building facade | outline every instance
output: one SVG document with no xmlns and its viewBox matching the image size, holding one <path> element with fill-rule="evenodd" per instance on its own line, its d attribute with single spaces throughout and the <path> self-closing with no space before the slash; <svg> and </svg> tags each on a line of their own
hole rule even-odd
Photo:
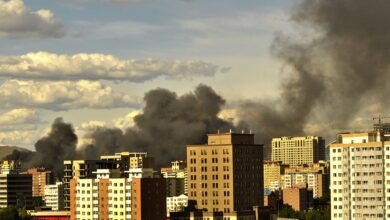
<svg viewBox="0 0 390 220">
<path fill-rule="evenodd" d="M 187 208 L 188 204 L 188 196 L 187 196 L 183 194 L 183 195 L 171 197 L 166 197 L 167 210 L 167 214 L 168 218 L 170 216 L 170 212 L 176 212 L 183 211 L 186 206 Z"/>
<path fill-rule="evenodd" d="M 27 174 L 10 173 L 6 174 L 0 174 L 0 208 L 4 208 L 10 206 L 14 206 L 28 209 L 32 208 L 32 174 Z"/>
<path fill-rule="evenodd" d="M 264 188 L 273 191 L 279 190 L 281 187 L 281 177 L 284 173 L 285 169 L 289 167 L 289 165 L 285 165 L 280 161 L 264 161 L 263 165 L 264 175 Z"/>
<path fill-rule="evenodd" d="M 337 142 L 330 145 L 331 195 L 331 213 L 332 219 L 390 219 L 390 135 L 386 129 L 375 129 L 375 131 L 367 132 L 342 133 L 337 136 Z"/>
<path fill-rule="evenodd" d="M 312 197 L 313 199 L 312 191 L 309 189 L 304 185 L 299 185 L 301 186 L 297 186 L 290 188 L 283 189 L 282 194 L 283 199 L 283 203 L 289 205 L 296 211 L 303 211 L 309 209 L 312 203 Z"/>
<path fill-rule="evenodd" d="M 319 198 L 325 196 L 330 196 L 329 191 L 330 179 L 328 171 L 328 165 L 324 161 L 321 165 L 318 163 L 307 166 L 298 167 L 294 168 L 289 168 L 285 170 L 285 174 L 281 175 L 281 188 L 284 189 L 291 188 L 299 184 L 307 184 L 308 188 L 313 191 L 313 198 Z"/>
<path fill-rule="evenodd" d="M 161 172 L 162 176 L 166 179 L 167 191 L 167 197 L 175 197 L 183 194 L 187 196 L 188 190 L 188 184 L 186 165 L 185 161 L 174 161 L 172 162 L 171 163 L 171 167 L 167 168 L 161 168 Z"/>
<path fill-rule="evenodd" d="M 57 182 L 56 184 L 46 185 L 45 188 L 44 199 L 46 206 L 50 207 L 55 211 L 59 211 L 64 210 L 65 205 L 64 202 L 64 192 L 63 183 L 61 182 Z"/>
<path fill-rule="evenodd" d="M 32 179 L 33 189 L 32 188 L 33 197 L 40 197 L 43 199 L 45 196 L 45 186 L 48 184 L 52 184 L 54 180 L 54 178 L 51 172 L 52 171 L 48 171 L 43 168 L 31 168 L 22 173 L 26 174 L 30 174 L 32 175 Z"/>
<path fill-rule="evenodd" d="M 312 164 L 317 162 L 321 160 L 325 160 L 325 140 L 320 137 L 314 136 L 308 136 L 304 137 L 290 137 L 272 138 L 272 152 L 271 156 L 273 161 L 280 161 L 284 164 L 287 164 L 291 166 L 295 166 L 303 164 Z"/>
<path fill-rule="evenodd" d="M 225 133 L 223 134 L 208 134 L 208 143 L 205 145 L 187 145 L 187 152 L 188 191 L 188 199 L 196 201 L 198 209 L 206 209 L 211 212 L 217 212 L 221 211 L 226 213 L 236 211 L 242 211 L 252 209 L 253 206 L 263 206 L 263 162 L 262 145 L 258 145 L 254 143 L 254 134 L 247 134 Z"/>
</svg>

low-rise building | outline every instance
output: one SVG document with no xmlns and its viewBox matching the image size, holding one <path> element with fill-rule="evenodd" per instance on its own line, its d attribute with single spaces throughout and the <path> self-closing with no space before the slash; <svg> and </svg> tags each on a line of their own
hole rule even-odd
<svg viewBox="0 0 390 220">
<path fill-rule="evenodd" d="M 183 194 L 181 195 L 172 197 L 168 197 L 166 198 L 167 210 L 167 216 L 169 217 L 170 212 L 176 212 L 183 211 L 186 206 L 187 208 L 188 204 L 188 196 Z"/>
<path fill-rule="evenodd" d="M 311 205 L 312 203 L 312 199 L 313 195 L 312 190 L 307 189 L 307 186 L 302 184 L 303 185 L 297 185 L 292 188 L 289 188 L 283 189 L 282 193 L 283 199 L 283 203 L 291 206 L 294 210 L 299 211 L 307 210 Z"/>
</svg>

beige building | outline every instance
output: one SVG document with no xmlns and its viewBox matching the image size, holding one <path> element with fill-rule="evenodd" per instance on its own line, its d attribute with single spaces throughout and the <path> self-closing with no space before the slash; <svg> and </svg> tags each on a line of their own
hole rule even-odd
<svg viewBox="0 0 390 220">
<path fill-rule="evenodd" d="M 329 192 L 330 179 L 328 169 L 329 171 L 329 167 L 327 163 L 322 161 L 322 162 L 309 165 L 301 166 L 293 168 L 289 168 L 285 169 L 285 173 L 281 177 L 281 188 L 284 189 L 291 188 L 297 185 L 306 184 L 308 189 L 313 191 L 313 198 L 318 198 L 322 197 L 326 195 L 330 195 Z"/>
<path fill-rule="evenodd" d="M 187 152 L 188 191 L 188 200 L 196 200 L 198 209 L 206 209 L 211 212 L 216 212 L 221 211 L 226 213 L 236 211 L 250 210 L 254 206 L 263 206 L 263 162 L 262 145 L 254 144 L 254 134 L 248 134 L 223 133 L 225 134 L 208 134 L 208 143 L 205 145 L 187 145 Z"/>
<path fill-rule="evenodd" d="M 263 167 L 264 173 L 264 188 L 273 191 L 279 190 L 281 187 L 281 175 L 284 174 L 285 169 L 289 167 L 289 165 L 285 165 L 280 161 L 264 161 Z"/>
<path fill-rule="evenodd" d="M 64 194 L 63 183 L 61 182 L 57 182 L 56 184 L 46 185 L 45 188 L 45 193 L 44 198 L 45 204 L 47 207 L 51 207 L 53 211 L 60 211 L 64 209 Z"/>
<path fill-rule="evenodd" d="M 366 219 L 379 220 L 390 219 L 390 124 L 375 124 L 374 131 L 343 133 L 338 135 L 336 143 L 330 145 L 331 195 L 331 216 L 333 220 L 346 219 L 352 219 L 361 220 Z"/>
<path fill-rule="evenodd" d="M 325 160 L 325 141 L 321 137 L 313 136 L 308 136 L 304 137 L 290 137 L 272 138 L 272 161 L 280 161 L 284 164 L 287 164 L 291 166 L 295 166 L 303 164 L 312 164 L 317 162 L 321 160 Z"/>
</svg>

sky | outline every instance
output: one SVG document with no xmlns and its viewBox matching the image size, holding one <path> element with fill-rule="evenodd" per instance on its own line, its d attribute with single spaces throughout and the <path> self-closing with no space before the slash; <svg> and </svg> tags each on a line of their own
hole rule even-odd
<svg viewBox="0 0 390 220">
<path fill-rule="evenodd" d="M 181 94 L 191 92 L 199 84 L 209 85 L 227 100 L 226 112 L 229 113 L 229 104 L 239 100 L 254 99 L 277 96 L 283 63 L 279 62 L 269 51 L 276 34 L 294 32 L 294 27 L 289 20 L 289 12 L 296 1 L 274 0 L 215 0 L 211 1 L 197 0 L 0 0 L 0 145 L 15 145 L 34 149 L 35 142 L 49 131 L 51 122 L 57 117 L 63 117 L 65 121 L 73 124 L 80 139 L 87 130 L 99 126 L 118 127 L 122 129 L 133 125 L 132 118 L 142 110 L 144 92 L 157 88 L 166 88 Z"/>
</svg>

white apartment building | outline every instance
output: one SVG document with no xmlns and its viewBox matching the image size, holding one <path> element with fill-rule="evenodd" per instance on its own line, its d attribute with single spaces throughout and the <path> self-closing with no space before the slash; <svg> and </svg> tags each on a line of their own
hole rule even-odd
<svg viewBox="0 0 390 220">
<path fill-rule="evenodd" d="M 63 210 L 64 208 L 64 192 L 63 183 L 61 182 L 57 182 L 56 184 L 48 185 L 45 186 L 44 197 L 44 199 L 46 206 L 50 207 L 55 211 Z"/>
<path fill-rule="evenodd" d="M 331 215 L 333 220 L 344 219 L 368 219 L 377 220 L 390 219 L 390 139 L 388 135 L 382 132 L 384 129 L 378 128 L 373 132 L 360 132 L 339 134 L 336 143 L 330 145 L 330 161 L 331 179 L 330 183 L 331 197 Z"/>
<path fill-rule="evenodd" d="M 75 220 L 98 220 L 102 219 L 119 220 L 130 220 L 132 217 L 132 200 L 131 196 L 132 184 L 132 179 L 136 178 L 153 177 L 153 169 L 146 169 L 138 168 L 136 169 L 131 169 L 126 173 L 129 173 L 129 178 L 110 178 L 110 170 L 104 169 L 96 171 L 97 177 L 96 179 L 72 179 L 70 185 L 71 190 L 70 195 L 71 204 L 70 211 Z"/>
<path fill-rule="evenodd" d="M 304 183 L 307 184 L 307 188 L 312 190 L 313 192 L 313 198 L 318 198 L 323 196 L 324 192 L 324 187 L 329 187 L 328 182 L 325 181 L 325 178 L 329 178 L 326 175 L 314 170 L 310 171 L 302 172 L 298 170 L 292 172 L 286 173 L 282 175 L 281 174 L 282 189 L 292 188 L 296 185 Z"/>
<path fill-rule="evenodd" d="M 188 206 L 188 196 L 183 194 L 179 196 L 169 197 L 166 198 L 167 210 L 167 217 L 171 216 L 170 215 L 170 212 L 176 212 L 183 211 L 183 208 Z"/>
<path fill-rule="evenodd" d="M 325 141 L 321 137 L 313 136 L 308 136 L 304 137 L 290 137 L 272 138 L 272 153 L 271 155 L 272 161 L 280 161 L 284 164 L 295 166 L 303 164 L 312 164 L 325 159 Z"/>
</svg>

